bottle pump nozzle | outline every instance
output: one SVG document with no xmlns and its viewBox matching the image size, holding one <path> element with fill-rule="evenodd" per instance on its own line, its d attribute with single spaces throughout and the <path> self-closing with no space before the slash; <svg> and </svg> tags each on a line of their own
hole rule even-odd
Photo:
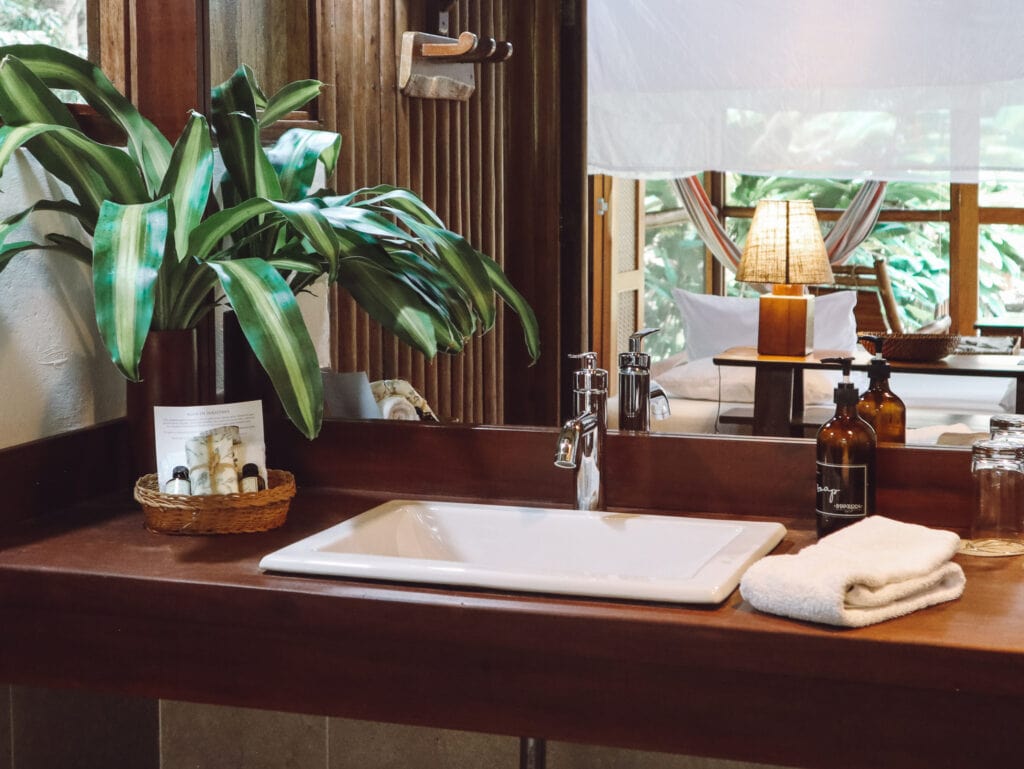
<svg viewBox="0 0 1024 769">
<path fill-rule="evenodd" d="M 859 394 L 856 387 L 850 379 L 851 368 L 853 361 L 853 357 L 831 357 L 821 359 L 821 363 L 832 363 L 840 366 L 842 370 L 843 380 L 838 384 L 834 390 L 834 398 L 836 404 L 843 405 L 854 405 L 858 402 Z"/>
<path fill-rule="evenodd" d="M 884 341 L 883 337 L 875 335 L 858 335 L 858 341 L 871 343 L 874 353 L 869 364 L 868 375 L 872 382 L 888 378 L 891 372 L 891 368 L 883 355 L 883 345 Z"/>
</svg>

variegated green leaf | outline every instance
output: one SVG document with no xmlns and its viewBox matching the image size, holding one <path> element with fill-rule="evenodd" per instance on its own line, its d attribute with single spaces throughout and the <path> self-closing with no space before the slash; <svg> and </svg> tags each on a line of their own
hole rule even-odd
<svg viewBox="0 0 1024 769">
<path fill-rule="evenodd" d="M 289 203 L 257 198 L 252 198 L 244 203 L 211 216 L 193 231 L 189 252 L 201 260 L 207 260 L 226 236 L 230 235 L 253 219 L 268 214 L 280 215 L 305 238 L 327 262 L 329 275 L 333 278 L 336 273 L 337 260 L 343 248 L 351 248 L 350 244 L 341 242 L 317 206 L 307 201 Z M 363 245 L 365 241 L 359 241 L 357 245 Z"/>
<path fill-rule="evenodd" d="M 184 131 L 176 143 L 166 175 L 161 186 L 160 195 L 170 195 L 175 249 L 179 261 L 188 257 L 188 242 L 192 231 L 202 220 L 211 192 L 214 160 L 208 125 L 204 117 L 193 111 Z"/>
<path fill-rule="evenodd" d="M 169 197 L 164 197 L 150 203 L 124 206 L 108 201 L 101 208 L 94 241 L 93 276 L 97 321 L 101 336 L 115 364 L 128 379 L 139 381 L 139 358 L 153 317 L 155 285 L 168 238 L 168 219 Z"/>
<path fill-rule="evenodd" d="M 462 237 L 448 230 L 423 223 L 406 213 L 395 213 L 414 233 L 437 259 L 440 266 L 461 289 L 465 293 L 478 316 L 485 331 L 493 326 L 496 316 L 494 290 L 478 252 Z"/>
<path fill-rule="evenodd" d="M 155 194 L 159 188 L 171 155 L 171 145 L 155 126 L 141 115 L 131 102 L 120 93 L 101 70 L 93 64 L 68 52 L 45 45 L 15 45 L 0 48 L 0 57 L 10 54 L 24 62 L 48 87 L 77 91 L 99 113 L 119 125 L 127 137 L 129 154 L 142 170 L 150 195 Z"/>
<path fill-rule="evenodd" d="M 240 259 L 207 263 L 217 274 L 251 348 L 267 372 L 291 421 L 311 440 L 319 433 L 323 415 L 323 399 L 322 380 L 315 349 L 304 324 L 296 301 L 289 287 L 273 267 L 262 259 Z"/>
<path fill-rule="evenodd" d="M 259 122 L 261 129 L 272 125 L 290 112 L 300 109 L 318 96 L 323 85 L 322 81 L 314 80 L 298 80 L 284 86 L 268 100 L 261 113 Z"/>
<path fill-rule="evenodd" d="M 258 125 L 255 118 L 242 112 L 234 112 L 224 115 L 214 115 L 213 122 L 218 138 L 218 146 L 224 163 L 236 192 L 242 198 L 258 197 L 279 200 L 283 198 L 280 181 L 261 144 Z"/>
<path fill-rule="evenodd" d="M 453 332 L 464 340 L 469 338 L 476 332 L 476 318 L 473 313 L 468 299 L 458 286 L 444 273 L 433 264 L 414 252 L 400 249 L 395 249 L 388 252 L 397 267 L 416 287 L 429 303 L 435 306 L 446 315 L 453 327 Z"/>
<path fill-rule="evenodd" d="M 58 246 L 53 244 L 42 244 L 31 241 L 21 241 L 12 243 L 0 245 L 0 272 L 2 272 L 14 257 L 22 253 L 33 250 L 46 251 L 58 251 L 62 249 Z"/>
<path fill-rule="evenodd" d="M 378 238 L 397 241 L 407 241 L 412 240 L 407 232 L 374 211 L 353 206 L 326 206 L 322 208 L 322 215 L 339 231 L 352 230 L 372 238 Z M 314 197 L 312 201 L 320 204 Z"/>
<path fill-rule="evenodd" d="M 86 209 L 74 201 L 70 200 L 49 200 L 43 199 L 36 202 L 25 209 L 10 216 L 0 224 L 0 242 L 3 242 L 3 233 L 8 227 L 12 227 L 37 212 L 64 214 L 74 218 L 88 234 L 92 234 L 95 223 L 95 218 L 89 214 Z"/>
<path fill-rule="evenodd" d="M 250 68 L 243 65 L 226 81 L 214 87 L 211 92 L 213 109 L 210 117 L 218 137 L 218 143 L 225 166 L 240 199 L 252 197 L 282 198 L 280 183 L 260 143 L 260 126 L 257 120 L 257 107 L 266 106 L 266 98 L 260 89 Z"/>
<path fill-rule="evenodd" d="M 496 316 L 494 289 L 478 252 L 462 237 L 448 230 L 432 228 L 428 225 L 423 225 L 423 230 L 432 230 L 431 235 L 441 261 L 469 299 L 485 331 L 493 327 Z"/>
<path fill-rule="evenodd" d="M 6 237 L 10 233 L 4 228 L 0 228 L 0 272 L 6 267 L 14 257 L 21 253 L 32 250 L 46 251 L 69 256 L 88 266 L 92 265 L 92 251 L 75 238 L 53 233 L 47 236 L 48 243 L 39 243 L 32 241 L 21 241 L 6 243 Z"/>
<path fill-rule="evenodd" d="M 376 320 L 401 339 L 431 358 L 436 356 L 438 341 L 434 320 L 435 314 L 419 294 L 399 276 L 395 275 L 373 260 L 358 256 L 342 258 L 339 264 L 338 282 L 350 292 L 357 303 Z"/>
<path fill-rule="evenodd" d="M 336 133 L 303 129 L 291 129 L 282 135 L 272 148 L 267 151 L 267 155 L 279 178 L 284 200 L 294 201 L 307 196 L 313 184 L 318 164 L 323 162 L 327 176 L 334 172 L 341 146 L 341 137 Z"/>
<path fill-rule="evenodd" d="M 145 187 L 129 157 L 115 148 L 94 141 L 77 130 L 54 124 L 30 123 L 19 126 L 7 125 L 0 127 L 0 171 L 4 168 L 14 151 L 26 144 L 49 171 L 70 185 L 81 204 L 97 211 L 104 200 L 111 199 L 121 203 L 137 203 L 148 199 Z M 46 153 L 37 152 L 38 146 L 31 144 L 38 138 L 47 140 Z"/>
<path fill-rule="evenodd" d="M 59 252 L 67 254 L 84 264 L 91 266 L 93 263 L 93 253 L 91 249 L 75 238 L 56 233 L 51 233 L 47 235 L 47 239 L 57 247 Z"/>
<path fill-rule="evenodd" d="M 481 253 L 480 258 L 488 274 L 496 292 L 518 315 L 523 329 L 526 346 L 532 362 L 536 362 L 540 354 L 540 347 L 539 326 L 534 311 L 518 291 L 514 288 L 501 268 L 493 259 Z"/>
<path fill-rule="evenodd" d="M 258 108 L 265 108 L 267 104 L 267 98 L 257 83 L 255 75 L 249 66 L 243 64 L 237 68 L 227 80 L 213 87 L 211 93 L 214 119 L 235 112 L 242 112 L 252 117 L 256 117 Z"/>
<path fill-rule="evenodd" d="M 77 132 L 77 125 L 67 109 L 61 104 L 43 81 L 35 75 L 29 67 L 11 54 L 0 59 L 0 118 L 9 132 L 4 142 L 5 148 L 0 148 L 0 169 L 6 163 L 11 151 L 27 143 L 26 148 L 53 174 L 70 186 L 78 201 L 95 215 L 102 200 L 106 198 L 111 184 L 123 186 L 132 182 L 130 178 L 122 184 L 115 179 L 104 178 L 89 164 L 80 163 L 72 148 L 48 131 L 36 130 L 28 134 L 13 133 L 18 129 L 36 125 L 46 125 L 54 131 L 60 130 L 69 135 Z M 127 156 L 121 152 L 121 171 L 138 178 L 138 173 Z M 87 142 L 111 152 L 118 151 L 91 141 L 79 134 Z"/>
<path fill-rule="evenodd" d="M 444 224 L 432 210 L 422 200 L 409 190 L 389 185 L 380 185 L 375 187 L 359 189 L 347 195 L 336 198 L 341 205 L 353 205 L 382 210 L 386 213 L 395 212 L 402 212 L 414 217 L 420 222 L 436 227 L 443 228 Z"/>
</svg>

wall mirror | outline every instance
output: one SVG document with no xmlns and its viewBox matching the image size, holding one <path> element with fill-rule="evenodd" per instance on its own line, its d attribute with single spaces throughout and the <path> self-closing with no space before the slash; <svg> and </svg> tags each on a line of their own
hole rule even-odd
<svg viewBox="0 0 1024 769">
<path fill-rule="evenodd" d="M 535 35 L 533 43 L 519 47 L 504 71 L 482 70 L 478 108 L 504 124 L 505 163 L 487 167 L 483 176 L 498 179 L 490 211 L 503 211 L 493 248 L 503 251 L 510 270 L 530 247 L 541 255 L 520 272 L 517 285 L 530 295 L 547 332 L 540 375 L 506 360 L 518 343 L 514 321 L 499 340 L 484 337 L 483 345 L 495 345 L 478 364 L 477 358 L 428 364 L 405 361 L 370 329 L 360 328 L 343 305 L 336 319 L 350 336 L 338 347 L 343 369 L 358 367 L 364 359 L 373 375 L 420 377 L 439 413 L 457 422 L 554 425 L 558 422 L 557 404 L 566 397 L 571 366 L 564 356 L 581 348 L 584 336 L 606 351 L 601 363 L 615 375 L 615 353 L 626 348 L 622 336 L 641 322 L 665 328 L 651 349 L 659 360 L 679 351 L 679 313 L 670 295 L 673 286 L 700 292 L 736 293 L 730 274 L 713 263 L 667 184 L 591 176 L 588 196 L 586 169 L 578 154 L 583 128 L 584 105 L 566 97 L 584 92 L 584 24 L 565 24 L 566 9 L 555 3 L 549 17 L 539 3 L 520 9 L 508 3 L 463 0 L 453 8 L 453 23 L 515 34 L 528 29 Z M 1013 310 L 1015 284 L 1011 277 L 1022 265 L 1016 240 L 1024 235 L 1024 187 L 1011 184 L 890 184 L 880 222 L 864 250 L 865 257 L 886 255 L 892 273 L 920 273 L 917 283 L 900 280 L 907 329 L 926 323 L 929 315 L 949 313 L 962 334 L 972 334 L 978 288 L 997 290 L 982 297 L 980 310 L 1000 314 Z M 410 114 L 408 138 L 401 123 L 392 168 L 434 203 L 444 219 L 474 238 L 479 211 L 460 212 L 457 198 L 473 193 L 475 180 L 449 165 L 441 175 L 441 160 L 474 150 L 457 146 L 452 137 L 475 135 L 479 112 L 462 112 L 443 104 L 407 103 L 397 108 Z M 741 242 L 756 199 L 773 195 L 815 199 L 824 228 L 833 224 L 859 185 L 827 178 L 808 180 L 717 174 L 704 179 L 709 196 L 724 215 L 726 231 Z M 648 262 L 645 292 L 632 288 L 632 319 L 620 326 L 609 319 L 628 315 L 611 291 L 601 280 L 599 265 L 587 261 L 573 233 L 590 225 L 590 242 L 609 247 L 601 262 L 617 281 L 629 282 L 646 255 Z M 472 389 L 474 379 L 491 381 L 506 396 L 503 409 L 476 410 L 465 405 L 451 385 Z M 987 417 L 964 406 L 971 394 L 953 389 L 948 407 L 949 423 L 982 430 Z M 488 101 L 489 86 L 500 86 L 513 99 L 517 110 L 506 115 Z M 714 430 L 719 412 L 716 398 L 700 402 L 702 430 Z M 519 133 L 540 128 L 558 151 L 528 145 Z M 977 379 L 985 398 L 998 402 L 1007 383 Z M 547 229 L 545 205 L 554 206 L 561 228 Z M 537 169 L 512 160 L 532 156 L 524 146 L 538 154 Z M 538 120 L 525 105 L 532 102 L 551 110 Z M 401 152 L 405 139 L 416 143 L 411 163 Z M 359 125 L 353 138 L 342 128 L 347 145 L 360 140 Z M 532 192 L 527 200 L 509 191 L 525 188 Z M 823 385 L 823 400 L 831 401 L 831 385 Z M 541 231 L 535 240 L 528 240 L 526 229 Z M 558 31 L 544 36 L 546 22 Z"/>
</svg>

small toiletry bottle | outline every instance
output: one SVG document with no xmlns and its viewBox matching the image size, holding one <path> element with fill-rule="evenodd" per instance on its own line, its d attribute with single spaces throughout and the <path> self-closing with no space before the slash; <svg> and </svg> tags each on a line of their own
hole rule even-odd
<svg viewBox="0 0 1024 769">
<path fill-rule="evenodd" d="M 868 372 L 870 386 L 860 397 L 857 406 L 858 414 L 875 429 L 877 444 L 891 443 L 906 444 L 906 407 L 902 400 L 890 389 L 889 380 L 891 369 L 888 362 L 882 355 L 883 340 L 878 336 L 859 336 L 860 341 L 870 341 L 874 349 L 874 355 L 870 362 Z"/>
<path fill-rule="evenodd" d="M 264 485 L 257 466 L 255 463 L 246 463 L 243 467 L 240 488 L 241 493 L 250 493 L 259 491 L 263 489 Z"/>
<path fill-rule="evenodd" d="M 876 438 L 872 427 L 858 415 L 858 392 L 849 377 L 852 358 L 829 358 L 822 361 L 842 365 L 843 380 L 834 390 L 836 409 L 835 415 L 821 426 L 817 435 L 817 484 L 816 507 L 817 531 L 819 538 L 860 520 L 875 512 L 875 456 Z"/>
<path fill-rule="evenodd" d="M 191 487 L 189 477 L 189 472 L 187 468 L 179 465 L 174 468 L 172 472 L 172 478 L 166 482 L 164 489 L 165 493 L 179 495 L 191 495 Z"/>
</svg>

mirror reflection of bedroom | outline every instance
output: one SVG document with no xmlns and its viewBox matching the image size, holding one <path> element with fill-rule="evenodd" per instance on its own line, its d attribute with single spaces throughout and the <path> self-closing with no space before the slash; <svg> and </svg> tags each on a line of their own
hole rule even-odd
<svg viewBox="0 0 1024 769">
<path fill-rule="evenodd" d="M 803 407 L 783 432 L 759 431 L 754 415 L 759 368 L 732 362 L 738 350 L 758 358 L 760 295 L 780 293 L 777 283 L 814 298 L 811 360 L 827 349 L 866 361 L 873 346 L 860 337 L 880 335 L 893 365 L 890 387 L 906 404 L 908 445 L 968 445 L 994 414 L 1018 411 L 1015 374 L 1024 322 L 1024 121 L 1001 81 L 1012 80 L 1011 36 L 980 20 L 946 19 L 951 35 L 978 36 L 975 62 L 946 56 L 944 35 L 927 35 L 907 17 L 908 8 L 878 4 L 841 11 L 798 2 L 749 7 L 727 19 L 729 2 L 702 8 L 652 0 L 633 4 L 599 4 L 588 19 L 588 157 L 591 195 L 592 337 L 602 363 L 611 371 L 637 329 L 658 328 L 643 339 L 653 377 L 669 397 L 671 416 L 650 421 L 653 432 L 807 435 L 830 416 L 838 368 L 800 365 Z M 831 274 L 794 275 L 792 236 L 769 234 L 786 262 L 786 277 L 752 280 L 743 266 L 755 211 L 761 201 L 812 201 Z M 757 33 L 775 25 L 760 15 L 785 11 L 800 19 L 799 32 L 783 40 Z M 721 28 L 725 23 L 733 46 L 720 35 L 690 35 L 684 30 Z M 864 370 L 853 372 L 860 390 L 869 384 Z M 611 398 L 610 425 L 616 425 L 617 401 Z"/>
</svg>

